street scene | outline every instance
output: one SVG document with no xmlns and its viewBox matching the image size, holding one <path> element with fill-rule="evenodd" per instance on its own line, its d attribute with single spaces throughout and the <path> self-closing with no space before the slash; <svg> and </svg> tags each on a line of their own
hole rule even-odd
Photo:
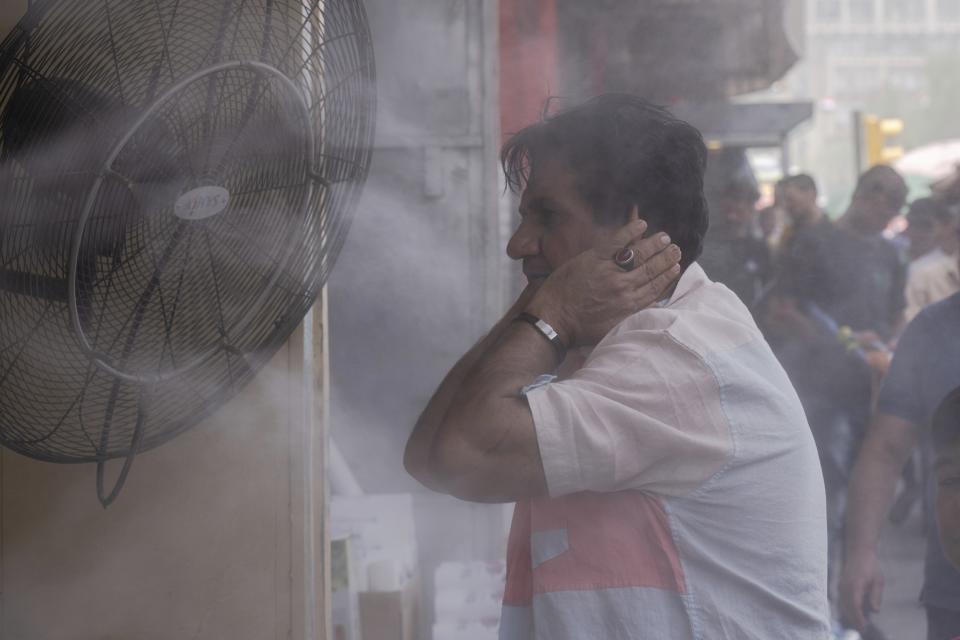
<svg viewBox="0 0 960 640">
<path fill-rule="evenodd" d="M 960 640 L 960 10 L 958 0 L 3 0 L 0 20 L 0 640 Z"/>
</svg>

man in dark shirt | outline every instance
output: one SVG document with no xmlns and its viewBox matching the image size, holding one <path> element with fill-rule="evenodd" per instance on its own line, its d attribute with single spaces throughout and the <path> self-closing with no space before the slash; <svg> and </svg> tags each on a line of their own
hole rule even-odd
<svg viewBox="0 0 960 640">
<path fill-rule="evenodd" d="M 760 195 L 755 185 L 744 180 L 733 180 L 720 193 L 719 209 L 699 263 L 713 280 L 724 284 L 735 293 L 751 309 L 757 301 L 771 278 L 772 264 L 769 247 L 755 232 L 756 204 Z"/>
<path fill-rule="evenodd" d="M 835 224 L 818 207 L 816 184 L 809 175 L 790 176 L 782 183 L 784 206 L 791 223 L 783 244 L 776 286 L 764 302 L 759 318 L 777 355 L 797 389 L 816 441 L 827 488 L 830 560 L 837 558 L 847 503 L 847 485 L 853 458 L 869 419 L 871 392 L 871 366 L 877 362 L 861 349 L 849 350 L 838 340 L 839 327 L 848 326 L 862 342 L 868 344 L 891 338 L 903 309 L 904 267 L 892 245 L 880 235 L 905 202 L 906 186 L 898 174 L 888 167 L 875 167 L 861 176 L 846 214 Z"/>
<path fill-rule="evenodd" d="M 890 339 L 898 327 L 906 304 L 904 296 L 906 265 L 894 246 L 881 234 L 906 203 L 907 187 L 901 176 L 892 168 L 882 165 L 871 168 L 861 176 L 847 211 L 835 224 L 814 206 L 797 207 L 792 193 L 802 189 L 809 177 L 799 176 L 788 180 L 786 187 L 787 210 L 795 226 L 785 246 L 781 264 L 781 277 L 784 285 L 806 304 L 814 304 L 840 325 L 865 334 L 868 341 L 874 335 L 884 340 Z"/>
<path fill-rule="evenodd" d="M 845 562 L 840 581 L 841 614 L 848 624 L 864 629 L 867 614 L 879 608 L 882 589 L 882 578 L 876 552 L 881 530 L 894 497 L 896 484 L 902 468 L 918 440 L 930 447 L 928 426 L 935 410 L 950 391 L 960 385 L 960 293 L 928 307 L 913 320 L 900 338 L 890 371 L 881 391 L 875 416 L 854 468 L 850 485 L 850 508 L 847 515 Z M 926 521 L 927 547 L 924 584 L 920 599 L 927 610 L 929 640 L 948 640 L 960 635 L 960 572 L 947 561 L 939 539 L 932 509 Z M 935 475 L 929 474 L 927 492 L 933 497 Z"/>
</svg>

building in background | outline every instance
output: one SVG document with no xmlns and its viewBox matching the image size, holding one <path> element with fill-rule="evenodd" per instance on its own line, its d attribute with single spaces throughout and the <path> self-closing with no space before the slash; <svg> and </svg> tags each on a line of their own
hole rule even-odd
<svg viewBox="0 0 960 640">
<path fill-rule="evenodd" d="M 793 156 L 796 167 L 817 176 L 832 212 L 844 207 L 856 176 L 854 143 L 853 112 L 857 110 L 882 116 L 901 118 L 906 126 L 900 140 L 908 149 L 960 136 L 960 120 L 956 116 L 956 106 L 960 101 L 960 75 L 957 71 L 960 49 L 960 3 L 955 0 L 807 0 L 804 10 L 804 58 L 785 78 L 760 96 L 764 99 L 815 99 L 817 107 L 814 126 L 796 138 Z"/>
</svg>

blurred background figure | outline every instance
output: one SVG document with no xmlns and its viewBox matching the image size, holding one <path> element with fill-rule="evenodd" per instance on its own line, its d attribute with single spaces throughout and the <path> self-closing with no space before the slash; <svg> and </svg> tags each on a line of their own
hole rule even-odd
<svg viewBox="0 0 960 640">
<path fill-rule="evenodd" d="M 925 307 L 946 298 L 960 290 L 960 271 L 957 264 L 957 255 L 960 250 L 960 242 L 957 238 L 957 230 L 960 226 L 960 216 L 939 199 L 931 198 L 921 198 L 913 202 L 907 215 L 908 225 L 905 233 L 909 240 L 909 254 L 911 261 L 907 278 L 905 319 L 909 322 Z"/>
<path fill-rule="evenodd" d="M 819 206 L 816 181 L 808 174 L 791 175 L 780 181 L 781 200 L 789 222 L 780 247 L 776 282 L 758 306 L 758 320 L 800 396 L 818 448 L 827 492 L 831 576 L 837 572 L 847 502 L 847 488 L 853 461 L 868 423 L 873 399 L 891 358 L 887 344 L 900 324 L 904 305 L 905 264 L 895 246 L 881 235 L 889 222 L 901 211 L 907 196 L 906 184 L 896 170 L 880 165 L 863 173 L 844 215 L 834 223 Z"/>
<path fill-rule="evenodd" d="M 785 178 L 778 183 L 777 190 L 780 194 L 783 209 L 787 216 L 789 225 L 786 237 L 782 239 L 785 243 L 802 231 L 819 224 L 825 220 L 825 215 L 818 205 L 818 191 L 816 183 L 812 177 L 806 174 L 797 174 Z"/>
<path fill-rule="evenodd" d="M 846 212 L 834 223 L 817 206 L 817 186 L 809 175 L 797 175 L 786 178 L 783 183 L 784 206 L 790 221 L 781 250 L 778 268 L 778 279 L 782 289 L 795 297 L 803 311 L 846 330 L 859 345 L 872 352 L 883 352 L 900 325 L 905 304 L 906 265 L 894 245 L 883 236 L 883 231 L 904 206 L 907 195 L 907 187 L 902 177 L 891 167 L 880 165 L 868 170 L 860 177 Z M 884 359 L 870 357 L 880 375 L 885 371 Z"/>
<path fill-rule="evenodd" d="M 756 204 L 761 196 L 754 181 L 743 179 L 729 181 L 721 190 L 717 202 L 718 210 L 712 214 L 711 242 L 707 244 L 699 262 L 712 279 L 724 284 L 738 295 L 749 308 L 753 307 L 772 278 L 772 266 L 770 249 L 758 230 Z"/>
<path fill-rule="evenodd" d="M 959 293 L 922 310 L 908 326 L 898 341 L 894 358 L 880 392 L 870 430 L 857 458 L 851 481 L 843 571 L 840 580 L 840 605 L 844 621 L 858 628 L 864 628 L 869 614 L 880 609 L 883 579 L 877 555 L 880 534 L 894 497 L 897 479 L 918 442 L 929 450 L 932 446 L 929 425 L 944 397 L 960 385 L 960 297 Z M 960 636 L 960 572 L 947 561 L 941 548 L 932 509 L 925 512 L 927 547 L 921 603 L 927 608 L 928 640 L 944 640 Z M 934 495 L 933 475 L 926 473 L 928 500 Z"/>
<path fill-rule="evenodd" d="M 773 194 L 773 202 L 759 211 L 757 215 L 757 226 L 761 237 L 766 243 L 771 252 L 775 256 L 780 247 L 787 224 L 786 213 L 784 207 L 784 201 L 783 188 L 784 180 L 780 180 L 774 185 Z"/>
<path fill-rule="evenodd" d="M 947 251 L 951 253 L 955 250 L 956 243 L 952 236 L 953 227 L 955 226 L 953 213 L 941 200 L 929 197 L 915 199 L 910 205 L 906 217 L 908 225 L 904 233 L 908 241 L 908 257 L 912 263 L 933 253 Z"/>
</svg>

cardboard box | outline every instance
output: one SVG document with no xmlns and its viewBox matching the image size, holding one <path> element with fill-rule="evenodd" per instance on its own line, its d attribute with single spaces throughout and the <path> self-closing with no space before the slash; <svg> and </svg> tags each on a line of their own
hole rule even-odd
<svg viewBox="0 0 960 640">
<path fill-rule="evenodd" d="M 417 580 L 410 580 L 400 590 L 380 592 L 360 592 L 359 597 L 360 625 L 363 640 L 417 640 L 418 624 L 418 602 L 419 584 Z"/>
<path fill-rule="evenodd" d="M 417 547 L 411 494 L 387 494 L 349 497 L 335 496 L 331 502 L 331 536 L 335 538 L 350 537 L 353 545 L 353 551 L 359 564 L 359 591 L 375 590 L 376 586 L 367 584 L 369 566 L 382 562 L 394 563 L 396 576 L 396 585 L 403 585 L 415 574 L 417 567 Z"/>
</svg>

